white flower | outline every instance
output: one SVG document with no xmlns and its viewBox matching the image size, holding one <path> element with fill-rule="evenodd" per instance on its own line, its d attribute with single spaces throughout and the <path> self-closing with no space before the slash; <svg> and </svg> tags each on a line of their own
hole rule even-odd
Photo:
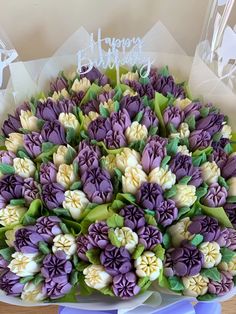
<svg viewBox="0 0 236 314">
<path fill-rule="evenodd" d="M 13 162 L 14 170 L 15 168 L 15 173 L 22 177 L 22 178 L 26 178 L 33 177 L 34 174 L 36 169 L 34 162 L 27 158 L 14 158 Z"/>
<path fill-rule="evenodd" d="M 209 185 L 210 184 L 217 183 L 218 179 L 218 178 L 220 175 L 220 169 L 217 165 L 215 161 L 211 162 L 206 162 L 202 164 L 200 168 L 201 170 L 203 180 Z"/>
<path fill-rule="evenodd" d="M 36 263 L 34 260 L 37 255 L 38 254 L 32 253 L 34 254 L 29 254 L 18 252 L 14 252 L 16 253 L 12 254 L 12 258 L 13 258 L 8 266 L 8 267 L 12 272 L 21 277 L 31 276 L 35 274 L 40 271 L 40 264 Z"/>
<path fill-rule="evenodd" d="M 227 183 L 229 187 L 228 192 L 228 196 L 236 196 L 236 177 L 231 177 L 227 182 Z"/>
<path fill-rule="evenodd" d="M 87 285 L 88 286 L 94 289 L 98 290 L 102 289 L 106 287 L 112 282 L 112 278 L 105 270 L 103 266 L 99 265 L 90 265 L 83 270 L 83 274 L 85 275 L 85 282 Z"/>
<path fill-rule="evenodd" d="M 141 166 L 139 165 L 135 166 L 137 167 L 127 167 L 125 170 L 124 176 L 122 176 L 122 188 L 124 193 L 130 193 L 135 194 L 140 187 L 142 183 L 147 181 L 147 176 L 145 172 L 143 171 Z"/>
<path fill-rule="evenodd" d="M 62 250 L 67 256 L 69 259 L 76 251 L 76 242 L 74 237 L 70 234 L 60 234 L 55 237 L 54 236 L 53 243 L 54 243 L 52 249 L 53 253 L 54 253 L 59 250 Z"/>
<path fill-rule="evenodd" d="M 148 177 L 150 182 L 159 184 L 163 189 L 164 190 L 169 189 L 174 185 L 176 181 L 176 177 L 174 173 L 171 172 L 168 168 L 169 167 L 165 167 L 165 169 L 160 167 L 156 167 L 150 172 Z"/>
<path fill-rule="evenodd" d="M 184 293 L 185 295 L 195 297 L 206 294 L 207 293 L 209 280 L 208 278 L 203 276 L 199 274 L 198 274 L 194 276 L 184 277 L 182 278 L 183 284 L 185 288 Z"/>
<path fill-rule="evenodd" d="M 120 228 L 116 228 L 114 232 L 116 236 L 121 243 L 121 246 L 123 246 L 131 253 L 133 252 L 136 247 L 138 243 L 138 235 L 134 232 L 128 227 L 124 227 Z"/>
<path fill-rule="evenodd" d="M 38 118 L 34 116 L 32 112 L 28 110 L 27 111 L 22 110 L 21 109 L 20 120 L 22 127 L 23 128 L 30 131 L 38 131 L 39 129 L 38 125 L 37 124 Z"/>
<path fill-rule="evenodd" d="M 38 302 L 43 300 L 47 297 L 46 296 L 42 291 L 43 285 L 41 284 L 35 285 L 35 284 L 31 282 L 27 282 L 24 286 L 21 296 L 21 298 L 23 301 L 30 302 Z"/>
<path fill-rule="evenodd" d="M 61 185 L 67 189 L 73 184 L 76 180 L 77 179 L 75 174 L 74 173 L 73 165 L 61 164 L 58 169 L 58 172 L 56 178 L 57 182 L 61 184 Z"/>
<path fill-rule="evenodd" d="M 68 151 L 68 147 L 67 147 L 63 145 L 59 145 L 57 150 L 54 154 L 53 152 L 53 163 L 57 166 L 55 167 L 59 167 L 60 165 L 65 163 L 65 158 Z"/>
<path fill-rule="evenodd" d="M 232 135 L 232 130 L 231 126 L 230 126 L 226 124 L 224 125 L 223 126 L 220 132 L 221 133 L 223 138 L 231 139 Z"/>
<path fill-rule="evenodd" d="M 179 208 L 184 207 L 188 207 L 192 206 L 197 199 L 196 192 L 196 187 L 192 185 L 181 184 L 177 184 L 176 187 L 176 193 L 172 198 L 175 202 L 177 207 Z"/>
<path fill-rule="evenodd" d="M 153 252 L 149 251 L 145 251 L 141 256 L 136 259 L 134 265 L 136 269 L 136 273 L 138 277 L 148 277 L 150 281 L 154 281 L 155 280 L 159 277 L 160 273 L 160 272 L 163 267 L 161 259 L 156 257 L 156 256 Z"/>
<path fill-rule="evenodd" d="M 135 96 L 139 94 L 131 89 L 127 89 L 123 92 L 123 96 L 128 96 L 126 95 Z"/>
<path fill-rule="evenodd" d="M 177 223 L 168 228 L 168 233 L 170 234 L 172 243 L 174 247 L 178 247 L 183 240 L 191 240 L 194 236 L 188 230 L 189 225 L 190 227 L 191 221 L 189 217 L 187 217 L 182 219 Z"/>
<path fill-rule="evenodd" d="M 66 89 L 65 88 L 63 89 L 62 90 L 57 92 L 55 90 L 54 92 L 52 96 L 53 97 L 48 97 L 50 98 L 57 101 L 58 100 L 62 98 L 69 98 L 70 96 Z"/>
<path fill-rule="evenodd" d="M 138 81 L 139 79 L 139 75 L 137 71 L 135 72 L 127 72 L 126 74 L 122 74 L 120 80 L 123 83 L 128 80 L 129 81 Z"/>
<path fill-rule="evenodd" d="M 18 225 L 16 226 L 12 229 L 11 230 L 7 230 L 5 233 L 6 240 L 5 241 L 9 247 L 14 247 L 15 235 L 16 231 L 20 229 L 21 228 L 23 227 L 20 225 Z"/>
<path fill-rule="evenodd" d="M 116 167 L 124 173 L 126 168 L 129 167 L 134 167 L 138 165 L 140 161 L 140 154 L 136 151 L 133 149 L 128 148 L 124 148 L 121 153 L 117 154 L 116 157 Z"/>
<path fill-rule="evenodd" d="M 19 223 L 20 220 L 24 213 L 25 213 L 26 210 L 27 209 L 22 207 L 14 205 L 7 205 L 6 208 L 1 209 L 0 212 L 0 225 L 5 226 L 7 226 L 13 224 Z"/>
<path fill-rule="evenodd" d="M 115 108 L 114 107 L 114 101 L 112 99 L 108 99 L 108 100 L 107 102 L 103 102 L 102 104 L 104 108 L 106 108 L 109 112 L 110 113 L 114 112 Z"/>
<path fill-rule="evenodd" d="M 103 163 L 104 168 L 112 175 L 114 172 L 114 168 L 116 168 L 117 167 L 116 162 L 116 155 L 112 154 L 108 154 L 107 156 L 102 156 L 101 160 Z"/>
<path fill-rule="evenodd" d="M 85 77 L 81 79 L 80 80 L 76 79 L 73 84 L 71 88 L 71 90 L 73 90 L 75 92 L 83 91 L 85 94 L 89 88 L 90 88 L 91 84 L 89 80 Z"/>
<path fill-rule="evenodd" d="M 88 127 L 91 122 L 95 120 L 99 117 L 99 114 L 97 112 L 91 111 L 88 113 L 89 114 L 84 116 L 83 125 L 83 126 L 86 131 Z"/>
<path fill-rule="evenodd" d="M 86 195 L 81 191 L 77 190 L 71 191 L 69 190 L 65 192 L 65 199 L 63 202 L 63 208 L 68 209 L 73 219 L 77 220 L 81 215 L 86 207 L 88 205 L 89 201 L 86 197 Z"/>
<path fill-rule="evenodd" d="M 79 127 L 79 123 L 75 115 L 71 113 L 67 113 L 61 112 L 59 116 L 59 119 L 58 119 L 61 124 L 66 128 L 72 128 L 77 131 L 78 131 Z"/>
<path fill-rule="evenodd" d="M 175 100 L 174 105 L 177 106 L 182 110 L 188 106 L 188 105 L 192 103 L 192 102 L 191 100 L 187 98 L 183 99 L 178 98 L 178 99 Z"/>
<path fill-rule="evenodd" d="M 186 145 L 179 145 L 177 149 L 177 153 L 181 153 L 183 155 L 192 156 L 192 152 L 189 152 L 189 151 Z"/>
<path fill-rule="evenodd" d="M 190 133 L 189 127 L 187 123 L 183 122 L 184 123 L 181 123 L 179 128 L 178 130 L 180 139 L 187 138 L 189 137 Z"/>
<path fill-rule="evenodd" d="M 126 129 L 125 134 L 126 137 L 128 141 L 128 143 L 132 143 L 133 141 L 144 140 L 146 139 L 148 135 L 148 131 L 145 125 L 140 124 L 136 121 L 135 121 L 133 122 L 132 122 L 131 126 Z"/>
<path fill-rule="evenodd" d="M 200 244 L 199 249 L 203 254 L 204 256 L 204 260 L 203 267 L 206 268 L 211 268 L 219 264 L 221 260 L 222 256 L 220 252 L 220 247 L 218 243 L 216 242 L 204 242 Z"/>
<path fill-rule="evenodd" d="M 8 137 L 5 142 L 6 149 L 15 153 L 16 153 L 18 149 L 24 145 L 23 138 L 23 134 L 17 133 L 10 133 L 8 136 Z"/>
<path fill-rule="evenodd" d="M 233 275 L 231 276 L 236 276 L 236 254 L 231 260 L 231 261 L 227 263 L 225 262 L 221 262 L 218 266 L 218 267 L 220 270 L 229 272 Z"/>
</svg>

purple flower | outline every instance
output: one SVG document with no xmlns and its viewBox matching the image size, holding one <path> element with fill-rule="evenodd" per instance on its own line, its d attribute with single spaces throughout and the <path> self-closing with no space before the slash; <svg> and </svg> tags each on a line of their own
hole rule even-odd
<svg viewBox="0 0 236 314">
<path fill-rule="evenodd" d="M 4 164 L 13 165 L 13 160 L 16 156 L 13 152 L 9 151 L 2 151 L 1 149 L 0 154 L 0 163 Z"/>
<path fill-rule="evenodd" d="M 171 253 L 171 258 L 173 262 L 173 269 L 176 275 L 181 277 L 186 276 L 193 276 L 199 273 L 201 270 L 203 264 L 204 258 L 203 254 L 194 246 L 190 244 L 186 243 L 181 247 L 177 248 L 175 248 Z"/>
<path fill-rule="evenodd" d="M 0 254 L 0 272 L 4 271 L 7 267 L 9 263 L 10 262 L 6 261 Z"/>
<path fill-rule="evenodd" d="M 230 155 L 228 159 L 222 170 L 222 176 L 226 179 L 230 178 L 231 177 L 235 177 L 236 175 L 236 155 Z"/>
<path fill-rule="evenodd" d="M 59 77 L 57 77 L 55 81 L 50 83 L 50 87 L 53 92 L 59 92 L 63 89 L 67 89 L 68 88 L 68 84 L 65 78 L 61 76 Z"/>
<path fill-rule="evenodd" d="M 108 100 L 113 99 L 114 95 L 115 95 L 115 91 L 114 90 L 110 90 L 112 91 L 104 92 L 102 93 L 97 96 L 97 98 L 100 104 L 101 103 L 108 102 Z"/>
<path fill-rule="evenodd" d="M 56 299 L 61 297 L 68 293 L 71 290 L 72 286 L 68 281 L 68 280 L 67 276 L 58 276 L 60 277 L 48 278 L 46 279 L 43 286 L 42 290 L 43 294 L 45 294 L 51 299 Z"/>
<path fill-rule="evenodd" d="M 38 183 L 31 178 L 26 178 L 25 180 L 24 178 L 24 183 L 22 193 L 27 204 L 28 206 L 33 200 L 41 198 L 40 197 L 39 191 L 39 187 Z"/>
<path fill-rule="evenodd" d="M 140 208 L 134 205 L 128 205 L 126 206 L 120 210 L 119 215 L 123 216 L 124 218 L 124 225 L 127 227 L 131 228 L 132 230 L 140 228 L 144 226 L 146 222 L 145 223 L 144 211 Z"/>
<path fill-rule="evenodd" d="M 189 182 L 190 185 L 194 185 L 195 187 L 199 187 L 203 182 L 202 174 L 201 173 L 201 169 L 198 167 L 192 167 L 190 172 L 189 175 L 191 176 L 191 180 Z"/>
<path fill-rule="evenodd" d="M 228 156 L 225 151 L 221 148 L 217 148 L 217 149 L 213 151 L 209 158 L 209 161 L 215 161 L 218 167 L 219 167 L 222 171 L 228 159 Z"/>
<path fill-rule="evenodd" d="M 118 148 L 127 146 L 126 138 L 122 130 L 111 130 L 109 131 L 108 131 L 105 137 L 104 141 L 107 148 L 112 149 L 116 149 Z"/>
<path fill-rule="evenodd" d="M 4 175 L 0 180 L 0 193 L 1 195 L 7 202 L 11 200 L 12 199 L 17 199 L 22 198 L 23 182 L 24 182 L 23 178 L 17 175 Z"/>
<path fill-rule="evenodd" d="M 146 126 L 146 127 L 148 130 L 151 126 L 156 127 L 158 126 L 158 119 L 156 115 L 151 109 L 150 107 L 145 107 L 143 110 L 143 116 L 140 122 L 141 124 Z"/>
<path fill-rule="evenodd" d="M 117 112 L 112 112 L 110 116 L 110 120 L 112 128 L 116 129 L 117 127 L 122 129 L 124 132 L 131 124 L 131 120 L 129 115 L 126 109 L 122 109 Z"/>
<path fill-rule="evenodd" d="M 229 237 L 229 229 L 225 227 L 221 227 L 220 231 L 221 229 L 221 231 L 218 238 L 214 240 L 219 244 L 220 247 L 225 247 L 227 242 L 229 244 L 231 243 L 228 241 Z"/>
<path fill-rule="evenodd" d="M 162 243 L 162 235 L 158 228 L 154 226 L 150 225 L 148 225 L 140 228 L 137 233 L 139 237 L 139 243 L 143 244 L 147 250 L 151 250 L 158 244 Z"/>
<path fill-rule="evenodd" d="M 113 187 L 111 182 L 109 173 L 105 170 L 98 167 L 96 168 L 89 169 L 82 175 L 81 179 L 83 183 L 83 190 L 86 194 L 89 200 L 94 203 L 100 204 L 105 203 L 111 201 L 113 194 Z"/>
<path fill-rule="evenodd" d="M 123 82 L 130 87 L 131 87 L 131 89 L 138 93 L 139 96 L 142 97 L 145 95 L 145 91 L 144 84 L 143 86 L 140 82 L 133 80 L 128 80 L 128 79 Z M 152 86 L 153 95 L 155 92 L 153 88 Z"/>
<path fill-rule="evenodd" d="M 132 96 L 128 95 L 124 97 L 123 97 L 120 103 L 120 109 L 126 109 L 131 119 L 135 118 L 135 117 L 144 107 L 144 106 L 139 96 Z"/>
<path fill-rule="evenodd" d="M 221 186 L 217 183 L 213 183 L 215 184 L 211 184 L 208 190 L 208 193 L 204 196 L 203 200 L 203 204 L 210 207 L 218 207 L 223 206 L 226 202 L 227 195 L 227 191 L 225 187 Z"/>
<path fill-rule="evenodd" d="M 6 271 L 8 272 L 4 272 L 0 277 L 0 289 L 2 290 L 8 295 L 16 297 L 16 296 L 20 296 L 23 290 L 24 286 L 24 284 L 21 284 L 20 281 L 20 277 L 10 271 Z"/>
<path fill-rule="evenodd" d="M 6 198 L 5 200 L 0 194 L 0 208 L 5 208 L 7 204 Z"/>
<path fill-rule="evenodd" d="M 17 230 L 15 233 L 15 238 L 14 245 L 17 251 L 19 251 L 25 253 L 37 253 L 38 251 L 38 243 L 41 241 L 43 241 L 43 237 L 38 233 L 31 228 L 29 227 L 25 227 L 27 228 L 22 228 Z"/>
<path fill-rule="evenodd" d="M 6 136 L 7 136 L 11 133 L 15 132 L 19 132 L 19 128 L 21 128 L 21 123 L 19 117 L 11 115 L 8 115 L 8 119 L 4 121 L 2 129 L 3 134 Z"/>
<path fill-rule="evenodd" d="M 185 94 L 184 90 L 182 86 L 175 83 L 173 77 L 171 76 L 166 76 L 158 75 L 154 81 L 153 79 L 153 86 L 156 91 L 166 96 L 170 93 L 171 94 L 176 98 L 185 98 Z"/>
<path fill-rule="evenodd" d="M 200 109 L 202 108 L 202 104 L 198 102 L 196 102 L 191 103 L 186 107 L 184 109 L 185 118 L 188 118 L 190 116 L 194 116 L 196 120 L 200 118 L 201 114 L 200 113 Z"/>
<path fill-rule="evenodd" d="M 182 155 L 181 153 L 177 153 L 172 159 L 169 164 L 170 170 L 175 174 L 177 181 L 178 181 L 184 177 L 187 176 L 191 176 L 192 169 L 193 167 L 192 163 L 192 159 L 191 157 L 186 155 Z"/>
<path fill-rule="evenodd" d="M 53 278 L 70 274 L 72 270 L 72 264 L 69 260 L 68 262 L 66 255 L 63 251 L 59 250 L 54 254 L 47 254 L 43 260 L 43 267 L 42 265 L 41 271 L 42 275 L 46 278 Z"/>
<path fill-rule="evenodd" d="M 44 241 L 48 242 L 52 242 L 53 238 L 57 235 L 62 233 L 60 226 L 61 220 L 56 216 L 43 216 L 39 218 L 38 218 L 35 225 L 36 231 L 43 237 Z"/>
<path fill-rule="evenodd" d="M 138 191 L 136 196 L 136 200 L 139 205 L 144 208 L 150 209 L 151 210 L 156 209 L 159 207 L 160 203 L 164 201 L 163 192 L 162 188 L 156 183 L 152 183 L 144 182 L 146 183 L 142 183 L 142 184 Z"/>
<path fill-rule="evenodd" d="M 88 259 L 86 255 L 86 253 L 88 250 L 93 248 L 93 247 L 88 237 L 89 236 L 81 235 L 78 237 L 77 238 L 77 253 L 79 258 L 84 261 L 88 261 Z"/>
<path fill-rule="evenodd" d="M 64 190 L 63 186 L 58 183 L 47 183 L 49 184 L 44 184 L 42 187 L 42 197 L 43 201 L 48 209 L 52 209 L 57 208 L 61 206 L 65 198 L 64 194 Z"/>
<path fill-rule="evenodd" d="M 163 269 L 164 271 L 164 275 L 167 277 L 171 277 L 175 275 L 174 266 L 173 261 L 171 257 L 172 252 L 176 249 L 172 248 L 171 248 L 167 250 L 166 249 L 165 253 Z"/>
<path fill-rule="evenodd" d="M 222 114 L 211 113 L 206 117 L 202 118 L 196 122 L 196 130 L 202 130 L 207 131 L 210 135 L 211 136 L 221 130 L 223 121 L 224 121 L 224 115 Z"/>
<path fill-rule="evenodd" d="M 166 200 L 164 200 L 156 209 L 156 218 L 159 224 L 160 224 L 164 227 L 171 225 L 173 221 L 177 219 L 178 215 L 178 210 L 176 206 L 174 201 L 170 199 Z"/>
<path fill-rule="evenodd" d="M 93 99 L 88 102 L 82 105 L 81 104 L 81 109 L 84 114 L 87 115 L 92 111 L 95 112 L 99 113 L 99 108 L 100 102 L 96 101 L 98 100 Z"/>
<path fill-rule="evenodd" d="M 43 126 L 41 133 L 43 140 L 44 141 L 48 142 L 48 141 L 54 144 L 62 145 L 67 143 L 66 140 L 65 130 L 63 126 L 58 121 L 55 121 L 51 122 L 45 122 L 45 124 Z"/>
<path fill-rule="evenodd" d="M 236 229 L 236 204 L 234 203 L 228 203 L 224 205 L 224 209 L 231 222 Z"/>
<path fill-rule="evenodd" d="M 39 173 L 40 179 L 40 183 L 42 184 L 46 184 L 54 182 L 56 182 L 56 178 L 57 172 L 56 166 L 53 163 L 49 162 L 47 163 L 45 163 L 41 164 L 40 169 L 40 175 Z"/>
<path fill-rule="evenodd" d="M 98 158 L 102 157 L 101 156 L 101 152 L 98 146 L 90 143 L 88 140 L 84 140 L 79 143 L 78 151 L 80 151 L 86 148 L 86 149 L 90 149 L 92 151 L 97 154 Z"/>
<path fill-rule="evenodd" d="M 113 286 L 112 286 L 114 294 L 118 297 L 122 298 L 123 299 L 127 299 L 136 295 L 140 292 L 140 288 L 137 284 L 137 279 L 136 275 L 132 272 L 129 272 L 125 274 L 120 274 L 114 277 L 113 280 Z"/>
<path fill-rule="evenodd" d="M 228 228 L 228 238 L 227 236 L 225 247 L 226 247 L 231 250 L 235 251 L 236 249 L 236 230 L 231 228 Z"/>
<path fill-rule="evenodd" d="M 184 112 L 179 109 L 178 107 L 174 106 L 168 106 L 164 111 L 163 116 L 164 122 L 167 126 L 170 123 L 177 129 L 182 122 L 183 122 L 184 116 Z"/>
<path fill-rule="evenodd" d="M 217 141 L 213 141 L 212 144 L 212 146 L 214 150 L 221 149 L 223 150 L 226 145 L 230 143 L 229 139 L 225 138 L 221 138 L 220 140 L 216 142 Z"/>
<path fill-rule="evenodd" d="M 83 74 L 83 73 L 80 74 L 80 78 L 82 78 L 86 77 L 91 83 L 97 80 L 98 80 L 98 84 L 99 82 L 102 86 L 107 84 L 108 82 L 108 78 L 100 72 L 97 68 L 93 67 L 92 68 L 89 72 Z M 88 69 L 87 67 L 83 66 L 82 68 L 82 72 L 84 72 Z"/>
<path fill-rule="evenodd" d="M 210 280 L 209 284 L 208 285 L 208 292 L 215 295 L 220 296 L 222 296 L 226 294 L 231 290 L 232 290 L 234 286 L 233 277 L 229 272 L 223 271 L 221 273 L 221 277 L 220 281 L 216 281 Z"/>
<path fill-rule="evenodd" d="M 118 248 L 110 244 L 108 244 L 100 256 L 100 260 L 105 269 L 111 276 L 115 276 L 119 274 L 124 274 L 130 271 L 132 267 L 130 254 L 129 253 L 124 247 Z"/>
<path fill-rule="evenodd" d="M 207 131 L 201 130 L 196 130 L 192 132 L 191 133 L 189 137 L 189 142 L 190 148 L 193 152 L 194 151 L 198 149 L 203 149 L 209 147 L 211 143 L 211 136 Z"/>
<path fill-rule="evenodd" d="M 78 164 L 79 165 L 80 173 L 82 174 L 87 170 L 94 167 L 98 167 L 99 165 L 99 158 L 97 154 L 88 146 L 79 151 L 79 152 L 75 160 Z"/>
<path fill-rule="evenodd" d="M 36 132 L 31 132 L 33 133 L 25 134 L 23 137 L 24 143 L 24 147 L 29 155 L 33 158 L 34 158 L 41 154 L 42 150 L 42 146 L 43 140 L 41 134 L 40 134 Z"/>
<path fill-rule="evenodd" d="M 100 141 L 104 140 L 108 131 L 111 130 L 111 124 L 109 118 L 102 117 L 98 117 L 89 124 L 88 129 L 89 138 L 93 140 Z"/>
<path fill-rule="evenodd" d="M 220 228 L 218 222 L 215 218 L 207 216 L 200 215 L 193 218 L 192 217 L 192 222 L 188 228 L 188 231 L 192 234 L 201 234 L 204 238 L 204 242 L 209 242 L 214 241 L 219 237 L 220 233 Z"/>
<path fill-rule="evenodd" d="M 106 247 L 109 242 L 108 238 L 108 234 L 109 228 L 105 222 L 101 221 L 102 222 L 93 223 L 93 224 L 89 226 L 88 233 L 88 238 L 91 243 L 94 247 L 97 247 L 103 249 Z"/>
</svg>

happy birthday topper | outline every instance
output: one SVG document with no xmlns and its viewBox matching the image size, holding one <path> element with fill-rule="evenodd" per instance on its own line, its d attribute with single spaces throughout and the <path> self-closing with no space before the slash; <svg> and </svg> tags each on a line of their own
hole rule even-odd
<svg viewBox="0 0 236 314">
<path fill-rule="evenodd" d="M 3 73 L 5 68 L 9 66 L 9 64 L 13 62 L 17 57 L 18 55 L 15 49 L 7 49 L 7 48 L 4 42 L 0 39 L 0 88 L 2 87 L 3 83 Z"/>
<path fill-rule="evenodd" d="M 84 49 L 78 51 L 77 56 L 77 69 L 78 73 L 83 74 L 88 73 L 93 67 L 97 67 L 105 69 L 109 68 L 111 69 L 115 68 L 117 72 L 117 81 L 119 81 L 119 70 L 120 66 L 129 66 L 140 65 L 139 72 L 140 76 L 144 78 L 148 76 L 150 72 L 151 66 L 154 62 L 154 60 L 151 60 L 149 56 L 145 55 L 143 51 L 143 41 L 140 37 L 126 38 L 114 38 L 108 37 L 102 38 L 102 33 L 99 27 L 97 34 L 97 41 L 94 40 L 94 35 L 95 34 L 91 33 L 88 47 Z M 102 49 L 102 45 L 105 46 L 106 50 Z"/>
</svg>

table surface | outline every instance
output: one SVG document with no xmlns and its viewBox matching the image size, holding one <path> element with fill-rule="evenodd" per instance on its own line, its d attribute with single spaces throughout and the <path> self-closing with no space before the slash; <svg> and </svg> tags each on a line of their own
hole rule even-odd
<svg viewBox="0 0 236 314">
<path fill-rule="evenodd" d="M 19 307 L 2 303 L 0 301 L 0 314 L 42 314 L 42 307 Z M 236 312 L 236 297 L 224 303 L 223 302 L 222 307 L 223 309 L 222 314 L 235 314 Z M 50 306 L 46 308 L 47 314 L 57 314 L 57 307 L 55 306 Z"/>
</svg>

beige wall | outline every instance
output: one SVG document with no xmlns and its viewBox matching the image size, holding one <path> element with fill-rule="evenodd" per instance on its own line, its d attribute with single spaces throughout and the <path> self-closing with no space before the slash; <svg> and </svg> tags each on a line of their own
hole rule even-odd
<svg viewBox="0 0 236 314">
<path fill-rule="evenodd" d="M 209 0 L 97 0 L 0 0 L 0 23 L 10 38 L 13 44 L 18 51 L 22 60 L 26 60 L 43 57 L 50 56 L 62 42 L 82 24 L 89 31 L 95 31 L 99 27 L 103 29 L 103 34 L 119 36 L 124 35 L 128 36 L 133 35 L 144 35 L 152 25 L 160 19 L 176 37 L 180 44 L 182 44 L 188 53 L 192 53 L 196 44 L 200 37 L 205 14 Z"/>
</svg>

